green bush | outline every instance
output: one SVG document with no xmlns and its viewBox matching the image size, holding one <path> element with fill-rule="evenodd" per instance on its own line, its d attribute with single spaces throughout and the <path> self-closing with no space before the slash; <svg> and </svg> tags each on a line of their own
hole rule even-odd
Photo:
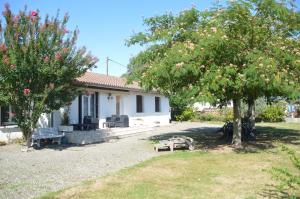
<svg viewBox="0 0 300 199">
<path fill-rule="evenodd" d="M 224 118 L 222 121 L 227 122 L 231 121 L 232 123 L 233 119 L 233 116 L 234 118 L 233 113 L 233 109 L 231 108 L 226 108 L 222 109 L 222 114 Z"/>
<path fill-rule="evenodd" d="M 175 119 L 178 121 L 186 121 L 194 119 L 196 115 L 195 111 L 191 108 L 188 108 L 181 113 L 181 114 L 176 116 Z"/>
<path fill-rule="evenodd" d="M 285 114 L 285 109 L 284 105 L 280 103 L 275 103 L 277 104 L 268 105 L 261 114 L 260 117 L 264 122 L 280 122 L 284 120 Z"/>
<path fill-rule="evenodd" d="M 216 116 L 217 115 L 215 115 L 211 113 L 200 113 L 199 115 L 198 113 L 197 120 L 204 121 L 216 121 L 218 120 Z"/>
<path fill-rule="evenodd" d="M 199 113 L 196 118 L 196 120 L 203 121 L 221 121 L 225 122 L 228 121 L 232 121 L 233 119 L 233 112 L 231 108 L 224 108 L 222 109 L 218 109 L 217 111 L 213 112 Z"/>
<path fill-rule="evenodd" d="M 283 192 L 281 191 L 287 190 L 289 195 L 289 198 L 299 198 L 295 196 L 295 192 L 300 189 L 300 174 L 299 176 L 300 170 L 300 157 L 296 155 L 296 151 L 282 144 L 281 149 L 281 150 L 287 154 L 293 165 L 298 172 L 293 172 L 286 168 L 282 168 L 274 167 L 270 170 L 269 171 L 272 175 L 273 179 L 277 180 L 280 183 L 277 187 L 278 191 Z"/>
</svg>

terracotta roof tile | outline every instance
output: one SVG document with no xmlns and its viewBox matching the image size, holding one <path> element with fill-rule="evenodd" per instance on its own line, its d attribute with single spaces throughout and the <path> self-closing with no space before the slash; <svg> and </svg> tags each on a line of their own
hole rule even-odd
<svg viewBox="0 0 300 199">
<path fill-rule="evenodd" d="M 78 78 L 77 77 L 77 82 L 87 84 L 93 86 L 103 87 L 108 88 L 125 89 L 132 90 L 142 90 L 140 86 L 139 86 L 137 82 L 133 82 L 132 84 L 127 84 L 125 78 L 117 77 L 113 76 L 109 76 L 102 74 L 91 72 L 86 72 L 84 75 Z"/>
</svg>

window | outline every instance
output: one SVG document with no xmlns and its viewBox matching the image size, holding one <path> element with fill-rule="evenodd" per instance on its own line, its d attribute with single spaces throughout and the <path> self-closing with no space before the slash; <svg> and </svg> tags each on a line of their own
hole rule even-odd
<svg viewBox="0 0 300 199">
<path fill-rule="evenodd" d="M 90 116 L 95 117 L 95 94 L 91 94 L 90 99 Z"/>
<path fill-rule="evenodd" d="M 137 95 L 136 98 L 136 112 L 138 113 L 142 113 L 143 111 L 143 96 L 139 95 Z"/>
<path fill-rule="evenodd" d="M 1 125 L 14 125 L 16 124 L 15 119 L 15 112 L 11 106 L 2 106 L 1 109 Z"/>
<path fill-rule="evenodd" d="M 160 101 L 160 97 L 155 97 L 155 112 L 161 112 L 161 106 Z"/>
<path fill-rule="evenodd" d="M 83 96 L 83 116 L 88 116 L 88 111 L 89 97 L 87 96 Z"/>
</svg>

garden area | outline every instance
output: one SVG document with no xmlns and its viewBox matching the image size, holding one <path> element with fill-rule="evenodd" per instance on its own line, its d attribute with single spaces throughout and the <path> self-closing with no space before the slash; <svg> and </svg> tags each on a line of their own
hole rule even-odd
<svg viewBox="0 0 300 199">
<path fill-rule="evenodd" d="M 299 161 L 297 167 L 293 164 L 288 153 L 282 150 L 282 144 L 296 152 L 298 157 L 300 149 L 300 124 L 274 123 L 262 123 L 257 126 L 258 133 L 256 142 L 250 142 L 246 143 L 243 149 L 235 150 L 217 138 L 219 135 L 208 129 L 188 129 L 185 135 L 192 137 L 197 141 L 197 150 L 193 152 L 179 151 L 162 155 L 151 159 L 137 165 L 106 176 L 102 178 L 82 182 L 79 186 L 72 187 L 58 192 L 50 193 L 42 197 L 43 199 L 58 198 L 236 198 L 286 198 L 294 196 L 295 198 L 300 196 L 299 187 Z M 297 177 L 292 181 L 276 180 L 276 167 L 289 172 Z M 167 136 L 167 135 L 153 137 L 154 140 L 161 139 Z M 153 146 L 153 139 L 149 142 Z"/>
</svg>

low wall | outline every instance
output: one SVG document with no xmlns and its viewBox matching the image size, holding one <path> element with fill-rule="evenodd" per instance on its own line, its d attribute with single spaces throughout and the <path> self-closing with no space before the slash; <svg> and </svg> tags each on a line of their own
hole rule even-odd
<svg viewBox="0 0 300 199">
<path fill-rule="evenodd" d="M 80 131 L 66 132 L 65 135 L 67 139 L 67 142 L 73 144 L 81 144 L 79 145 L 90 144 L 100 142 L 104 142 L 106 137 L 107 137 L 108 133 L 106 130 L 97 130 L 93 131 Z"/>
<path fill-rule="evenodd" d="M 16 139 L 21 139 L 22 137 L 22 133 L 18 127 L 16 126 L 9 126 L 7 127 L 1 127 L 0 130 L 0 141 L 3 142 L 4 142 L 8 143 Z"/>
<path fill-rule="evenodd" d="M 285 121 L 288 123 L 300 123 L 300 118 L 285 118 Z"/>
</svg>

